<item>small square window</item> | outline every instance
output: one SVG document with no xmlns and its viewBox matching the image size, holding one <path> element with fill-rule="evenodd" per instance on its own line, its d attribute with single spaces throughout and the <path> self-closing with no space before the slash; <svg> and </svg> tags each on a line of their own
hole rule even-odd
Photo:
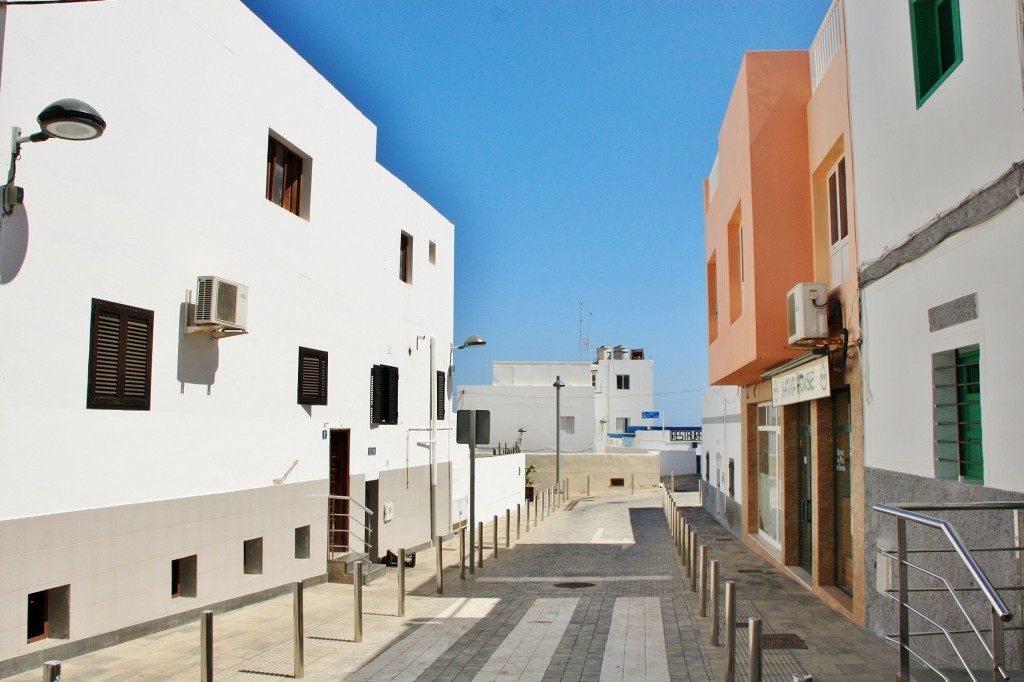
<svg viewBox="0 0 1024 682">
<path fill-rule="evenodd" d="M 617 417 L 616 420 L 616 433 L 622 434 L 627 433 L 628 428 L 630 424 L 630 419 L 627 417 Z"/>
<path fill-rule="evenodd" d="M 430 241 L 428 251 L 428 259 L 430 264 L 436 264 L 436 244 L 434 241 Z"/>
<path fill-rule="evenodd" d="M 399 277 L 401 281 L 412 285 L 413 267 L 413 237 L 402 231 L 400 239 Z"/>
<path fill-rule="evenodd" d="M 630 386 L 630 375 L 616 375 L 616 381 L 617 389 L 622 390 L 629 390 Z"/>
<path fill-rule="evenodd" d="M 571 435 L 575 434 L 575 416 L 562 416 L 560 419 L 560 427 L 562 432 Z"/>
<path fill-rule="evenodd" d="M 67 639 L 69 635 L 70 584 L 32 593 L 28 595 L 27 602 L 26 635 L 28 644 L 48 639 Z"/>
<path fill-rule="evenodd" d="M 328 371 L 328 352 L 301 347 L 299 349 L 297 403 L 305 405 L 327 405 Z"/>
<path fill-rule="evenodd" d="M 310 559 L 310 526 L 306 525 L 301 527 L 295 528 L 294 535 L 294 555 L 296 559 Z"/>
<path fill-rule="evenodd" d="M 172 560 L 171 565 L 171 598 L 195 598 L 197 594 L 197 554 L 186 557 Z"/>
<path fill-rule="evenodd" d="M 268 142 L 266 189 L 266 199 L 296 215 L 303 216 L 302 204 L 303 199 L 305 168 L 307 160 L 303 155 L 288 147 L 285 143 L 271 135 Z"/>
<path fill-rule="evenodd" d="M 254 575 L 259 575 L 263 573 L 263 537 L 256 538 L 244 541 L 243 546 L 243 569 L 245 574 Z"/>
</svg>

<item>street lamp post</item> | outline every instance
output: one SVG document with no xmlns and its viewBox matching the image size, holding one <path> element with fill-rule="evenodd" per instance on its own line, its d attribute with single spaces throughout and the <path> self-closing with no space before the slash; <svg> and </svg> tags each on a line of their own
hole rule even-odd
<svg viewBox="0 0 1024 682">
<path fill-rule="evenodd" d="M 560 473 L 560 391 L 565 385 L 560 376 L 556 376 L 556 381 L 552 384 L 556 391 L 556 481 L 557 491 L 561 494 L 561 485 L 562 481 Z"/>
<path fill-rule="evenodd" d="M 475 544 L 475 444 L 476 437 L 475 430 L 475 418 L 471 418 L 470 463 L 469 516 L 469 536 L 470 572 L 475 574 L 475 561 L 473 560 Z M 454 351 L 474 347 L 480 347 L 486 345 L 486 340 L 478 335 L 469 335 L 461 346 L 451 345 L 451 354 L 453 358 Z M 451 495 L 451 485 L 449 481 L 449 495 Z M 450 363 L 452 372 L 455 367 Z M 451 475 L 451 467 L 449 467 L 449 475 Z"/>
</svg>

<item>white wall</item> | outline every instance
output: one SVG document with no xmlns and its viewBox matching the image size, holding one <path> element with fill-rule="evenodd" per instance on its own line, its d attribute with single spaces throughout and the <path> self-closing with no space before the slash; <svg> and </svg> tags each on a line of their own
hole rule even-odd
<svg viewBox="0 0 1024 682">
<path fill-rule="evenodd" d="M 516 504 L 522 504 L 525 500 L 525 455 L 521 453 L 489 457 L 478 457 L 476 461 L 476 517 L 478 521 L 489 522 L 495 513 L 504 519 L 505 509 L 511 509 L 514 515 Z"/>
<path fill-rule="evenodd" d="M 641 418 L 642 411 L 653 409 L 653 360 L 601 360 L 595 363 L 495 362 L 492 385 L 465 385 L 459 387 L 459 409 L 491 410 L 491 446 L 518 442 L 520 428 L 526 429 L 521 442 L 523 450 L 536 451 L 555 450 L 556 399 L 553 384 L 559 375 L 566 386 L 561 390 L 561 416 L 575 418 L 575 433 L 562 432 L 560 447 L 563 452 L 592 452 L 604 449 L 609 431 L 614 432 L 617 417 L 629 417 L 631 425 L 654 424 Z M 630 375 L 630 390 L 617 390 L 616 378 L 618 374 Z M 596 370 L 596 386 L 592 374 Z"/>
<path fill-rule="evenodd" d="M 41 6 L 7 13 L 0 98 L 0 130 L 19 125 L 31 134 L 38 111 L 58 98 L 79 97 L 101 111 L 109 126 L 95 141 L 25 144 L 16 172 L 26 203 L 0 222 L 0 439 L 7 467 L 0 479 L 0 537 L 15 538 L 0 551 L 0 604 L 14 605 L 0 621 L 0 661 L 51 645 L 24 643 L 25 594 L 71 582 L 72 640 L 274 586 L 269 583 L 325 573 L 326 505 L 303 506 L 311 490 L 327 491 L 329 443 L 322 430 L 351 429 L 351 475 L 358 482 L 421 472 L 427 465 L 431 408 L 430 337 L 436 338 L 436 370 L 448 368 L 453 318 L 454 226 L 375 161 L 376 127 L 237 0 L 181 0 L 177 2 L 89 3 Z M 262 490 L 253 505 L 266 511 L 240 527 L 229 517 L 213 519 L 200 535 L 186 527 L 193 515 L 167 517 L 154 531 L 132 536 L 135 593 L 162 594 L 164 601 L 144 600 L 130 612 L 115 609 L 123 570 L 85 574 L 35 551 L 19 529 L 39 527 L 65 555 L 86 566 L 111 543 L 76 544 L 75 529 L 91 512 L 134 505 L 153 516 L 185 497 L 201 508 L 212 495 Z M 92 298 L 153 310 L 152 403 L 148 411 L 85 409 Z M 194 289 L 197 275 L 217 275 L 249 286 L 248 335 L 228 339 L 182 335 L 186 290 Z M 285 524 L 313 526 L 314 561 L 267 557 L 268 573 L 257 579 L 242 575 L 240 543 L 273 509 L 296 510 Z M 268 134 L 272 131 L 310 157 L 308 215 L 299 218 L 265 199 Z M 369 425 L 370 370 L 373 364 L 391 364 L 400 370 L 399 425 Z M 298 346 L 329 352 L 328 405 L 296 405 Z M 170 552 L 199 553 L 201 602 L 169 599 Z M 397 547 L 429 540 L 422 524 L 398 523 L 386 539 Z M 414 237 L 413 284 L 398 280 L 400 232 Z M 427 485 L 395 504 L 420 521 L 426 517 Z M 288 527 L 267 529 L 269 551 L 288 552 Z M 442 429 L 436 459 L 451 459 Z M 436 264 L 427 262 L 430 241 L 436 242 Z M 381 491 L 382 501 L 393 501 L 394 488 Z M 455 423 L 449 409 L 441 429 Z"/>
<path fill-rule="evenodd" d="M 1024 474 L 1017 455 L 1019 440 L 1014 397 L 1019 393 L 1019 352 L 1017 340 L 1024 331 L 1020 316 L 1013 313 L 1020 310 L 1019 292 L 1024 291 L 1024 276 L 1019 267 L 1019 255 L 1024 252 L 1024 206 L 1017 201 L 982 226 L 962 232 L 931 253 L 865 288 L 863 295 L 864 314 L 867 319 L 864 372 L 865 389 L 865 462 L 868 466 L 933 478 L 933 410 L 931 354 L 977 343 L 981 348 L 982 411 L 986 486 L 1024 492 Z M 929 334 L 927 309 L 973 292 L 978 294 L 978 318 Z"/>
<path fill-rule="evenodd" d="M 728 493 L 728 465 L 730 457 L 735 462 L 734 491 L 733 499 L 739 502 L 743 500 L 743 460 L 742 425 L 741 421 L 742 403 L 739 386 L 712 386 L 702 390 L 702 455 L 706 452 L 709 456 L 710 471 L 709 484 Z M 702 478 L 704 473 L 703 461 L 701 466 Z"/>
<path fill-rule="evenodd" d="M 426 450 L 407 447 L 406 428 L 428 426 L 429 378 L 426 335 L 438 338 L 437 368 L 446 368 L 452 326 L 453 226 L 374 160 L 376 130 L 371 123 L 237 1 L 189 1 L 172 5 L 107 3 L 39 8 L 8 15 L 0 124 L 31 127 L 40 108 L 67 94 L 85 98 L 105 116 L 110 127 L 98 141 L 26 145 L 17 172 L 27 200 L 4 225 L 0 245 L 5 268 L 0 310 L 6 321 L 0 369 L 5 389 L 0 395 L 5 450 L 23 462 L 0 481 L 0 519 L 269 485 L 298 460 L 289 482 L 322 479 L 328 474 L 324 427 L 352 427 L 352 471 L 374 478 L 381 469 L 426 462 Z M 155 310 L 152 405 L 149 412 L 84 409 L 92 297 Z M 249 335 L 237 339 L 181 338 L 179 320 L 186 291 L 200 274 L 215 274 L 250 285 Z M 267 138 L 271 128 L 312 157 L 310 219 L 295 216 L 264 199 Z M 300 344 L 330 352 L 329 404 L 306 409 L 295 403 L 297 349 Z M 368 427 L 369 366 L 388 363 L 400 367 L 400 425 Z M 399 234 L 403 229 L 415 237 L 414 285 L 397 279 Z M 430 240 L 437 243 L 437 265 L 426 263 Z M 67 54 L 89 54 L 89 62 L 67 62 Z"/>
<path fill-rule="evenodd" d="M 1024 157 L 1024 96 L 1021 85 L 1021 60 L 1018 40 L 1019 24 L 1015 0 L 959 3 L 964 60 L 918 110 L 917 106 L 909 14 L 906 2 L 849 2 L 845 7 L 858 234 L 861 264 L 873 260 L 941 212 L 955 206 L 973 190 L 987 184 Z"/>
</svg>

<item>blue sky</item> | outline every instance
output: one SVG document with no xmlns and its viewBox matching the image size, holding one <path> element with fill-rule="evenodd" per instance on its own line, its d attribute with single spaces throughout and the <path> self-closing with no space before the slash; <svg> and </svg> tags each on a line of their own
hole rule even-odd
<svg viewBox="0 0 1024 682">
<path fill-rule="evenodd" d="M 489 383 L 492 360 L 578 361 L 580 357 L 580 305 L 591 359 L 599 345 L 643 347 L 655 365 L 655 405 L 672 425 L 700 425 L 700 391 L 708 381 L 702 185 L 717 152 L 717 133 L 745 50 L 807 49 L 830 5 L 824 0 L 543 0 L 243 0 L 256 13 L 378 126 L 378 159 L 456 225 L 455 342 L 475 332 L 487 338 L 487 347 L 457 352 L 455 384 Z"/>
</svg>

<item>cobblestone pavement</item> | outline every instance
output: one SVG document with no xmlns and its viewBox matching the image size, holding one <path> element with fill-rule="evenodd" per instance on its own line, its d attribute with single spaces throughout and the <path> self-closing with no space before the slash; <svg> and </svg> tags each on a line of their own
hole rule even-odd
<svg viewBox="0 0 1024 682">
<path fill-rule="evenodd" d="M 711 618 L 698 616 L 699 604 L 670 533 L 660 491 L 647 492 L 604 494 L 570 500 L 538 523 L 534 515 L 516 539 L 516 510 L 511 510 L 511 548 L 507 548 L 502 517 L 496 558 L 490 524 L 484 534 L 484 564 L 459 580 L 459 538 L 444 543 L 444 592 L 435 594 L 434 550 L 419 553 L 417 566 L 407 570 L 406 615 L 398 618 L 396 569 L 364 590 L 363 642 L 354 642 L 352 586 L 324 584 L 305 590 L 305 680 L 639 680 L 724 680 L 725 647 L 710 644 Z M 893 680 L 897 657 L 891 647 L 836 612 L 754 555 L 696 505 L 680 509 L 719 564 L 721 580 L 734 579 L 737 584 L 737 622 L 743 625 L 752 614 L 762 617 L 763 633 L 805 648 L 765 649 L 763 656 L 764 679 L 790 682 L 794 673 L 813 674 L 815 680 Z M 292 599 L 287 596 L 215 616 L 215 680 L 253 682 L 293 676 Z M 62 681 L 199 680 L 199 627 L 194 623 L 64 661 Z M 747 680 L 747 632 L 737 629 L 736 680 Z M 698 504 L 694 493 L 675 493 L 679 505 Z M 6 679 L 18 682 L 38 681 L 38 670 Z"/>
</svg>

